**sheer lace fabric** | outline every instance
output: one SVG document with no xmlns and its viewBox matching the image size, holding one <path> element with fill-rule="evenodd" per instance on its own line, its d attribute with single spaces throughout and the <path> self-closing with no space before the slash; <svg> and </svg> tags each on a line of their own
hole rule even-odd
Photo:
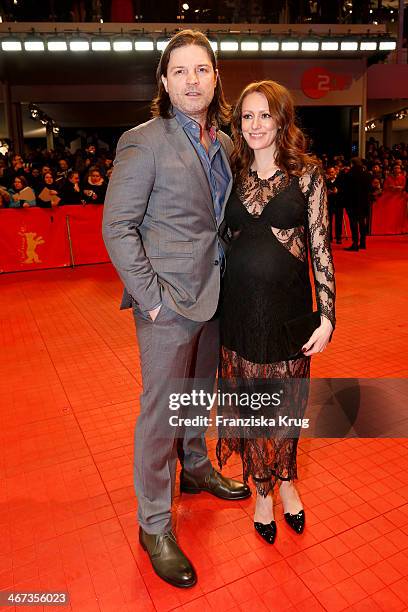
<svg viewBox="0 0 408 612">
<path fill-rule="evenodd" d="M 305 382 L 310 377 L 310 358 L 289 359 L 282 347 L 282 325 L 286 321 L 312 311 L 312 302 L 309 269 L 309 254 L 314 276 L 316 300 L 319 311 L 335 325 L 335 289 L 333 264 L 330 246 L 325 184 L 318 167 L 309 167 L 300 177 L 290 176 L 279 170 L 269 179 L 260 179 L 255 171 L 250 171 L 246 179 L 238 186 L 227 204 L 225 216 L 231 241 L 227 262 L 221 305 L 221 332 L 222 344 L 220 368 L 220 381 L 224 389 L 249 392 L 257 390 L 257 383 L 269 381 L 271 389 L 279 382 L 290 380 L 290 384 L 285 387 L 285 399 L 275 415 L 284 414 L 293 419 L 301 419 L 307 406 L 308 386 Z M 279 479 L 293 479 L 297 477 L 296 457 L 298 432 L 293 438 L 288 438 L 287 432 L 273 428 L 267 429 L 241 428 L 239 435 L 227 426 L 220 428 L 217 455 L 220 465 L 224 465 L 233 451 L 240 453 L 243 463 L 244 479 L 256 478 L 255 485 L 260 494 L 267 495 Z M 243 408 L 232 404 L 224 408 L 223 414 L 238 417 Z"/>
<path fill-rule="evenodd" d="M 305 358 L 268 364 L 255 364 L 246 360 L 233 351 L 222 346 L 221 353 L 221 368 L 220 373 L 222 391 L 229 394 L 240 393 L 256 394 L 277 392 L 279 387 L 284 390 L 279 407 L 263 407 L 256 412 L 256 418 L 274 418 L 277 424 L 280 418 L 294 419 L 297 424 L 303 417 L 307 404 L 309 387 L 307 383 L 310 373 L 310 358 Z M 252 477 L 258 492 L 264 496 L 271 492 L 278 481 L 297 479 L 296 453 L 300 428 L 295 425 L 289 430 L 297 432 L 295 437 L 288 437 L 288 429 L 284 427 L 271 427 L 250 425 L 241 427 L 239 438 L 236 434 L 236 428 L 232 429 L 228 424 L 219 427 L 219 437 L 216 449 L 217 459 L 221 467 L 226 463 L 233 452 L 240 454 L 243 466 L 243 476 L 245 483 Z M 222 407 L 222 415 L 226 423 L 250 416 L 250 411 L 244 411 L 234 403 Z"/>
<path fill-rule="evenodd" d="M 292 181 L 298 181 L 300 189 L 306 198 L 307 206 L 307 217 L 303 226 L 287 228 L 270 227 L 277 240 L 293 255 L 305 262 L 306 258 L 307 241 L 309 238 L 315 285 L 316 298 L 319 312 L 328 318 L 335 328 L 335 314 L 334 310 L 335 294 L 334 268 L 330 246 L 329 223 L 326 186 L 319 168 L 313 166 L 308 168 L 299 178 L 293 176 L 289 177 L 283 170 L 277 170 L 270 179 L 260 179 L 256 171 L 250 170 L 248 176 L 237 188 L 237 195 L 248 212 L 254 217 L 261 217 L 266 207 L 275 197 L 286 189 Z M 237 238 L 239 234 L 231 237 Z"/>
</svg>

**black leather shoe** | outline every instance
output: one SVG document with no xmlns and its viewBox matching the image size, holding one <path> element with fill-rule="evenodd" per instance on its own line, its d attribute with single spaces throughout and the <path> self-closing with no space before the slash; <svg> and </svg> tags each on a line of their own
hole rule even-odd
<svg viewBox="0 0 408 612">
<path fill-rule="evenodd" d="M 364 244 L 361 244 L 359 245 L 359 249 L 361 249 L 365 250 L 366 248 L 366 244 L 362 243 Z"/>
<path fill-rule="evenodd" d="M 295 514 L 285 513 L 284 517 L 287 523 L 297 534 L 301 534 L 303 532 L 305 525 L 305 513 L 303 509 L 299 513 Z"/>
<path fill-rule="evenodd" d="M 246 485 L 238 481 L 225 477 L 213 468 L 205 478 L 199 479 L 189 474 L 182 469 L 180 477 L 180 491 L 185 493 L 196 494 L 205 491 L 219 498 L 227 500 L 242 500 L 251 496 L 250 488 Z"/>
<path fill-rule="evenodd" d="M 265 524 L 258 522 L 254 522 L 254 526 L 256 530 L 263 539 L 269 544 L 273 544 L 275 540 L 277 531 L 276 523 L 273 519 L 270 524 Z"/>
<path fill-rule="evenodd" d="M 352 246 L 344 248 L 345 251 L 356 251 L 356 253 L 359 249 L 360 248 L 356 245 L 352 245 Z"/>
<path fill-rule="evenodd" d="M 144 550 L 148 553 L 154 570 L 158 576 L 175 587 L 185 588 L 194 586 L 197 581 L 196 573 L 191 563 L 178 546 L 176 539 L 172 531 L 157 535 L 147 533 L 140 527 L 139 534 L 139 541 Z"/>
</svg>

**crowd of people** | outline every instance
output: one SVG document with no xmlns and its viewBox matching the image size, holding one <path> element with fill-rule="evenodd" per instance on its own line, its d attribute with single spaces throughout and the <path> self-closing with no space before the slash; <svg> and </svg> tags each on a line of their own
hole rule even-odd
<svg viewBox="0 0 408 612">
<path fill-rule="evenodd" d="M 109 179 L 112 171 L 113 155 L 105 150 L 97 152 L 95 145 L 89 145 L 86 149 L 79 151 L 73 156 L 66 151 L 61 152 L 51 151 L 42 152 L 38 151 L 28 154 L 26 158 L 19 154 L 14 154 L 9 158 L 0 158 L 0 208 L 27 208 L 35 206 L 49 208 L 65 205 L 103 204 Z"/>
<path fill-rule="evenodd" d="M 91 144 L 72 155 L 68 150 L 30 152 L 24 157 L 18 154 L 0 157 L 0 208 L 26 208 L 34 206 L 45 208 L 68 205 L 103 204 L 113 165 L 114 154 L 104 148 L 99 151 Z M 382 194 L 407 198 L 408 144 L 401 143 L 391 148 L 384 147 L 372 138 L 368 141 L 365 159 L 353 158 L 348 162 L 343 154 L 330 158 L 324 153 L 320 159 L 325 174 L 331 224 L 331 238 L 341 245 L 344 233 L 345 211 L 348 217 L 353 243 L 347 248 L 352 251 L 366 248 L 366 237 L 370 232 L 371 208 Z"/>
<path fill-rule="evenodd" d="M 366 248 L 366 237 L 371 231 L 370 222 L 372 218 L 371 209 L 383 194 L 388 196 L 388 201 L 395 197 L 401 200 L 404 206 L 407 195 L 408 146 L 402 142 L 391 149 L 379 145 L 373 138 L 367 144 L 366 159 L 352 158 L 350 164 L 346 162 L 343 156 L 336 156 L 331 163 L 327 156 L 322 155 L 322 161 L 326 174 L 326 181 L 330 218 L 331 239 L 335 239 L 337 243 L 341 245 L 344 225 L 344 211 L 346 211 L 349 221 L 352 238 L 352 244 L 346 250 L 355 251 Z M 388 214 L 386 205 L 382 214 Z"/>
</svg>

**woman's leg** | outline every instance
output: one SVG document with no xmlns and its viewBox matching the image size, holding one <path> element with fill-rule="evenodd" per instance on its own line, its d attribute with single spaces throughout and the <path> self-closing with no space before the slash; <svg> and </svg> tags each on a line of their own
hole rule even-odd
<svg viewBox="0 0 408 612">
<path fill-rule="evenodd" d="M 269 544 L 273 544 L 275 540 L 277 531 L 276 527 L 276 523 L 274 519 L 273 504 L 273 483 L 270 478 L 257 478 L 253 476 L 253 480 L 255 484 L 257 491 L 256 503 L 254 517 L 254 526 L 259 535 Z"/>
<path fill-rule="evenodd" d="M 270 483 L 270 479 L 266 479 L 253 477 L 256 489 L 256 500 L 254 516 L 254 522 L 258 522 L 264 524 L 270 524 L 274 520 L 273 497 L 273 487 Z"/>
<path fill-rule="evenodd" d="M 279 491 L 284 513 L 289 513 L 293 515 L 297 514 L 304 509 L 298 492 L 293 481 L 287 480 L 280 483 Z"/>
</svg>

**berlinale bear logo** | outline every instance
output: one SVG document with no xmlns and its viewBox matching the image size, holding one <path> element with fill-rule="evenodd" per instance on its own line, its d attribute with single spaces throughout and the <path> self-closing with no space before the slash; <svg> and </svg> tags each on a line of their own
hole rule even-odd
<svg viewBox="0 0 408 612">
<path fill-rule="evenodd" d="M 36 251 L 37 247 L 45 243 L 45 240 L 35 232 L 25 232 L 23 231 L 19 233 L 23 238 L 22 256 L 25 264 L 36 263 L 42 263 Z"/>
</svg>

